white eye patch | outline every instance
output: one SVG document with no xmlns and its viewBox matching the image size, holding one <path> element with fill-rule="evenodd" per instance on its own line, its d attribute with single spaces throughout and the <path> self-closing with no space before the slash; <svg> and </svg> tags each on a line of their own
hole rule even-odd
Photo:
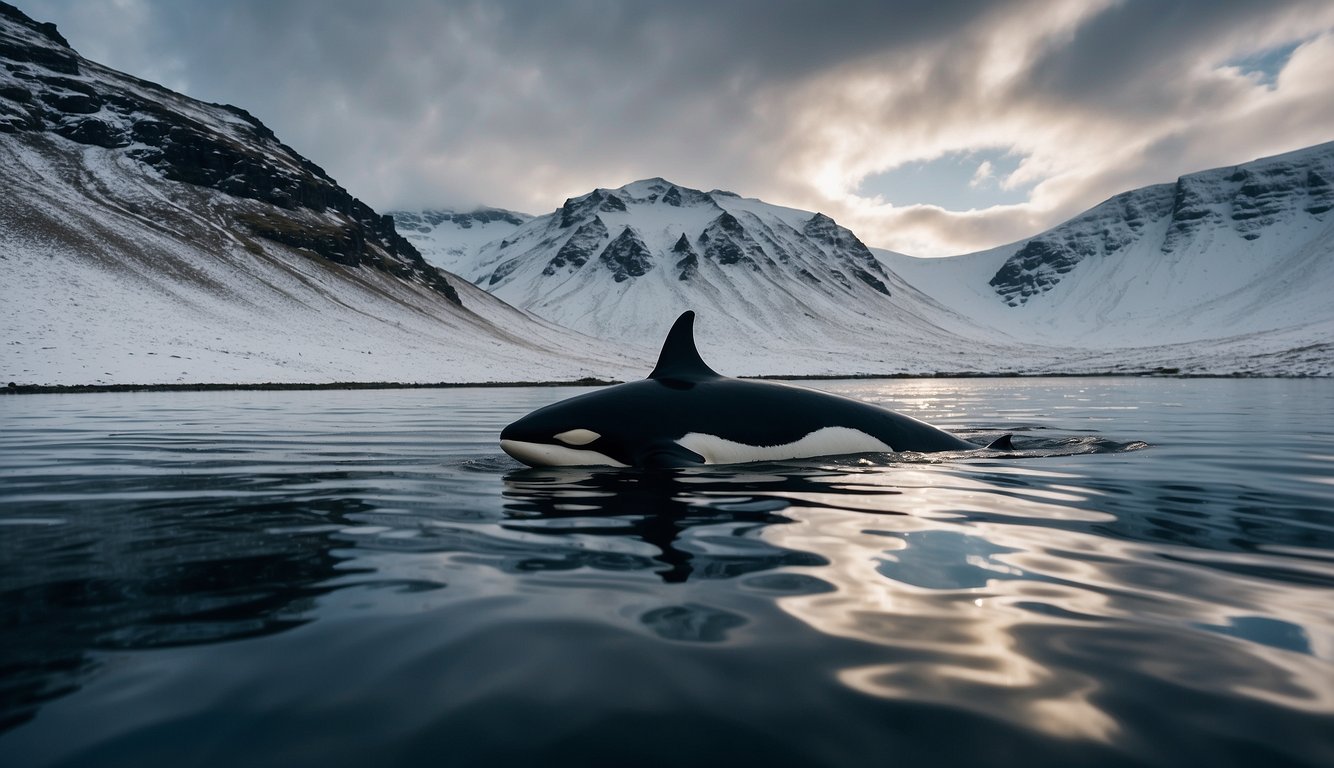
<svg viewBox="0 0 1334 768">
<path fill-rule="evenodd" d="M 601 435 L 588 429 L 577 428 L 554 435 L 554 438 L 568 445 L 580 446 L 588 444 L 598 439 Z"/>
</svg>

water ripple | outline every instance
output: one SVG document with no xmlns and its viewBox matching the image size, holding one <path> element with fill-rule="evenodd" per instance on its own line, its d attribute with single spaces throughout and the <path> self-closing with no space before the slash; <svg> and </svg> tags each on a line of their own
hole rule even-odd
<svg viewBox="0 0 1334 768">
<path fill-rule="evenodd" d="M 1334 761 L 1334 485 L 1330 481 L 1334 389 L 1328 382 L 1084 380 L 821 382 L 821 386 L 895 407 L 981 441 L 1014 432 L 1016 450 L 939 455 L 887 454 L 660 472 L 595 469 L 526 470 L 495 448 L 499 425 L 562 394 L 549 389 L 33 396 L 0 399 L 0 750 L 24 764 L 182 762 L 262 764 L 296 752 L 327 765 L 422 762 L 583 764 L 655 743 L 663 760 L 703 762 L 738 745 L 774 764 L 843 765 L 897 755 L 914 762 L 1068 764 L 1326 765 Z M 306 739 L 314 721 L 358 737 Z"/>
</svg>

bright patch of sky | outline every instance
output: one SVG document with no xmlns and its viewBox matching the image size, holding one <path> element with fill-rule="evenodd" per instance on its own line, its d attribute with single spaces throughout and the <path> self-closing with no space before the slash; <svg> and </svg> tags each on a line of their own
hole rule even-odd
<svg viewBox="0 0 1334 768">
<path fill-rule="evenodd" d="M 864 177 L 856 193 L 863 197 L 876 197 L 896 206 L 920 204 L 934 205 L 951 211 L 963 211 L 1026 202 L 1032 184 L 1008 187 L 1004 181 L 1021 164 L 1022 156 L 998 149 L 949 153 L 933 160 L 910 162 L 886 171 Z"/>
<path fill-rule="evenodd" d="M 1251 76 L 1262 84 L 1272 87 L 1276 84 L 1278 75 L 1298 46 L 1305 42 L 1300 40 L 1240 57 L 1225 62 L 1225 66 L 1235 67 L 1245 74 Z"/>
</svg>

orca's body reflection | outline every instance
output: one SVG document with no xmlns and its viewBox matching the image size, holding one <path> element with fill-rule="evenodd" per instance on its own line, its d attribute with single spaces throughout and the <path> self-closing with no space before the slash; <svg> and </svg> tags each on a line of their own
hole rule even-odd
<svg viewBox="0 0 1334 768">
<path fill-rule="evenodd" d="M 780 512 L 790 507 L 811 505 L 800 497 L 814 493 L 851 495 L 884 494 L 885 490 L 861 491 L 833 485 L 848 478 L 845 471 L 798 465 L 757 464 L 725 469 L 644 470 L 593 468 L 549 468 L 516 470 L 505 475 L 504 508 L 511 520 L 504 528 L 550 535 L 603 536 L 637 540 L 656 548 L 659 554 L 652 558 L 664 582 L 683 582 L 692 578 L 726 578 L 788 566 L 821 566 L 828 560 L 817 554 L 776 547 L 756 535 L 763 527 L 793 522 Z"/>
</svg>

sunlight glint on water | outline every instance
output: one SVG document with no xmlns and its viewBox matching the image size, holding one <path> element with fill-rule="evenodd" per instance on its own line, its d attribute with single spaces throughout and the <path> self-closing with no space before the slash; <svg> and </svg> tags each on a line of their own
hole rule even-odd
<svg viewBox="0 0 1334 768">
<path fill-rule="evenodd" d="M 736 747 L 771 765 L 843 765 L 897 755 L 906 761 L 995 763 L 999 754 L 1023 754 L 1025 764 L 1329 764 L 1334 752 L 1334 387 L 1324 381 L 1033 380 L 822 381 L 819 386 L 885 405 L 980 440 L 1015 432 L 1015 455 L 855 457 L 662 473 L 522 469 L 495 446 L 501 425 L 574 389 L 182 393 L 0 398 L 0 752 L 26 764 L 134 765 L 157 760 L 277 766 L 290 756 L 327 763 L 584 764 L 653 748 L 654 760 L 705 761 Z"/>
</svg>

